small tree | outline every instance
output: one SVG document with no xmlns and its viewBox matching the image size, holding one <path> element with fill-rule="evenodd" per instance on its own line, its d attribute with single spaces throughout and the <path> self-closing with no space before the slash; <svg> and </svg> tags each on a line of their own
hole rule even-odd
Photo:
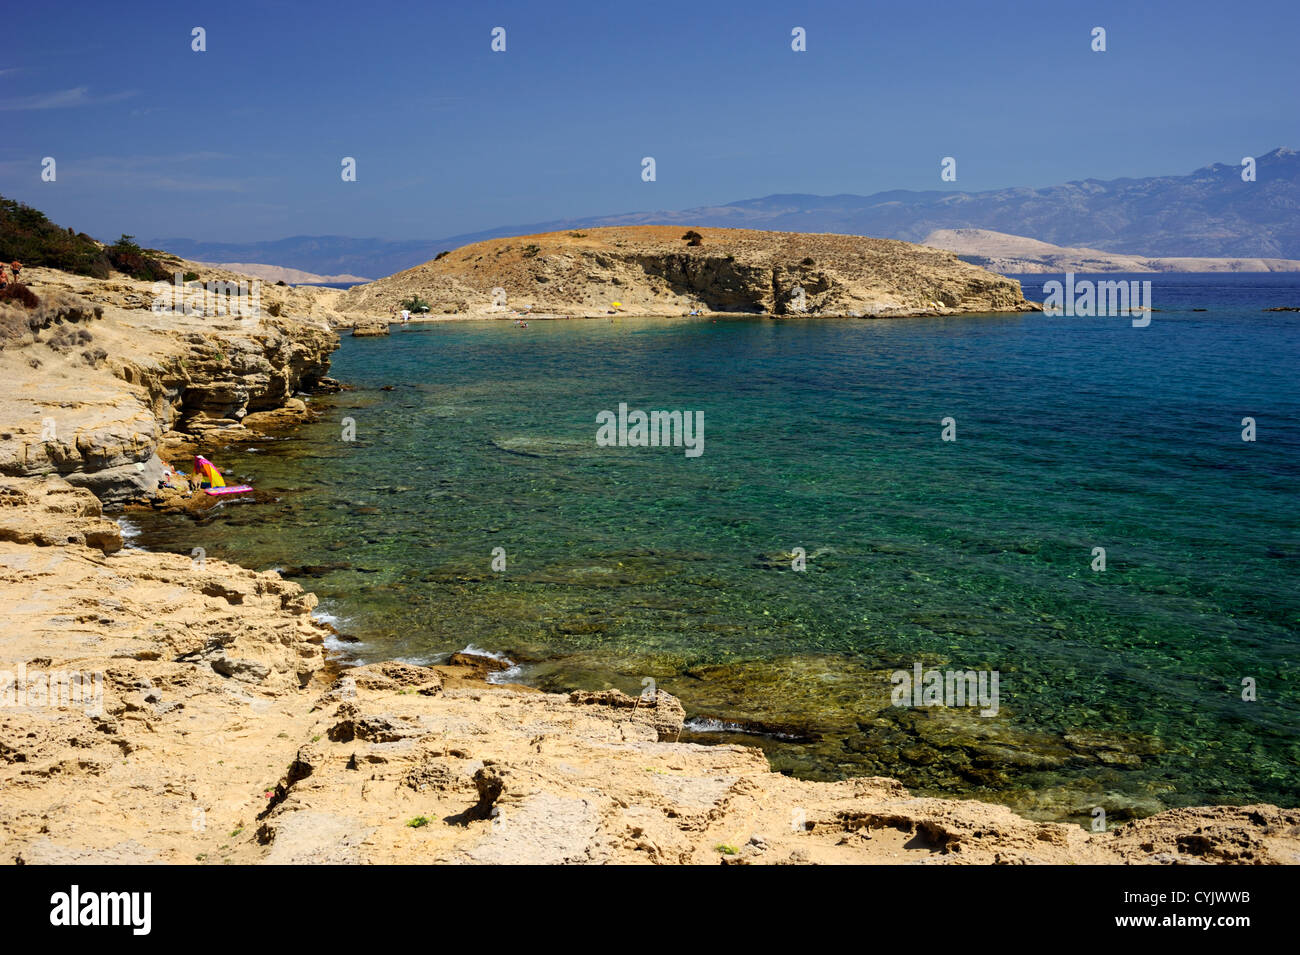
<svg viewBox="0 0 1300 955">
<path fill-rule="evenodd" d="M 161 281 L 171 277 L 171 272 L 162 262 L 150 255 L 136 243 L 131 235 L 123 234 L 118 241 L 107 247 L 105 251 L 113 268 L 138 280 L 153 281 Z"/>
<path fill-rule="evenodd" d="M 688 246 L 698 246 L 702 245 L 703 236 L 695 230 L 688 230 L 681 238 L 687 241 Z"/>
</svg>

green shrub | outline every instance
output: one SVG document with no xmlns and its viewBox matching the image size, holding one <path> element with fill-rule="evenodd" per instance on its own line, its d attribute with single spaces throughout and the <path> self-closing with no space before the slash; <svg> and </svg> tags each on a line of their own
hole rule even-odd
<svg viewBox="0 0 1300 955">
<path fill-rule="evenodd" d="M 161 261 L 146 253 L 134 240 L 133 236 L 123 234 L 119 240 L 105 250 L 112 267 L 136 279 L 148 281 L 161 281 L 171 277 L 171 272 Z"/>
<path fill-rule="evenodd" d="M 407 310 L 411 312 L 428 312 L 431 308 L 430 303 L 424 300 L 417 294 L 413 294 L 410 298 L 403 301 L 399 304 L 399 308 Z"/>
<path fill-rule="evenodd" d="M 107 278 L 111 266 L 104 249 L 89 236 L 54 224 L 40 211 L 13 200 L 0 197 L 0 260 L 6 263 L 17 260 L 30 267 L 47 267 L 98 278 Z"/>
</svg>

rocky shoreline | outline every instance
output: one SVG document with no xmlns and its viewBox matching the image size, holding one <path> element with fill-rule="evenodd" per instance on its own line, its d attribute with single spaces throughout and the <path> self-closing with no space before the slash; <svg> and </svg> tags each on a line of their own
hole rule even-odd
<svg viewBox="0 0 1300 955">
<path fill-rule="evenodd" d="M 1261 806 L 1172 810 L 1096 834 L 1076 826 L 1028 821 L 1004 807 L 971 801 L 917 798 L 886 777 L 814 783 L 773 773 L 759 749 L 677 742 L 686 715 L 675 699 L 664 692 L 638 699 L 618 692 L 551 694 L 483 682 L 488 665 L 467 654 L 440 668 L 390 662 L 338 669 L 326 663 L 329 628 L 311 616 L 316 598 L 273 572 L 256 573 L 231 564 L 121 547 L 120 533 L 89 491 L 50 477 L 0 481 L 0 589 L 4 602 L 0 669 L 22 678 L 21 696 L 0 709 L 0 859 L 16 863 L 537 863 L 768 864 L 841 863 L 1287 863 L 1300 859 L 1300 811 Z M 33 690 L 69 672 L 102 674 L 100 699 L 55 706 Z"/>
<path fill-rule="evenodd" d="M 89 488 L 108 505 L 151 497 L 163 475 L 164 460 L 223 444 L 249 440 L 308 414 L 301 393 L 338 387 L 327 375 L 330 355 L 339 345 L 329 321 L 338 315 L 317 305 L 324 297 L 316 291 L 263 287 L 260 318 L 153 312 L 151 284 L 124 278 L 102 281 L 46 269 L 32 269 L 28 284 L 43 304 L 27 321 L 31 329 L 4 342 L 0 351 L 0 375 L 7 384 L 0 396 L 0 476 L 61 475 L 71 483 Z M 220 272 L 211 279 L 235 281 L 248 278 Z"/>
<path fill-rule="evenodd" d="M 1027 820 L 1000 806 L 961 800 L 914 798 L 895 780 L 878 777 L 814 783 L 773 773 L 761 752 L 747 746 L 679 743 L 686 713 L 668 693 L 634 699 L 614 690 L 563 695 L 486 683 L 487 664 L 467 653 L 438 668 L 387 662 L 339 669 L 326 649 L 332 630 L 313 616 L 316 597 L 277 575 L 219 561 L 125 548 L 119 524 L 104 517 L 103 506 L 148 496 L 163 459 L 289 425 L 311 411 L 299 392 L 331 385 L 327 374 L 339 315 L 327 290 L 272 290 L 268 295 L 292 316 L 232 321 L 153 315 L 140 283 L 96 281 L 55 273 L 34 275 L 34 288 L 51 310 L 31 341 L 8 342 L 0 353 L 5 431 L 0 434 L 0 752 L 0 859 L 14 863 L 648 863 L 661 864 L 944 863 L 1294 863 L 1300 860 L 1300 811 L 1264 806 L 1172 810 L 1101 832 Z M 90 697 L 59 697 L 71 674 L 89 676 Z"/>
</svg>

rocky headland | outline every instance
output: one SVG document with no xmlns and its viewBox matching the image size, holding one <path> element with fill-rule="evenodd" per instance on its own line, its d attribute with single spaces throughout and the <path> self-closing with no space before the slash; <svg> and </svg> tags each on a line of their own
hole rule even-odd
<svg viewBox="0 0 1300 955">
<path fill-rule="evenodd" d="M 642 315 L 680 315 L 694 312 L 819 317 L 887 317 L 1025 311 L 1035 308 L 1024 300 L 1018 283 L 961 261 L 951 253 L 898 241 L 844 235 L 767 232 L 753 230 L 638 226 L 556 232 L 483 241 L 443 253 L 425 264 L 344 292 L 337 301 L 340 311 L 387 316 L 389 309 L 416 296 L 429 306 L 428 316 L 502 317 L 524 308 L 536 314 L 578 317 L 602 316 L 613 310 Z"/>
</svg>

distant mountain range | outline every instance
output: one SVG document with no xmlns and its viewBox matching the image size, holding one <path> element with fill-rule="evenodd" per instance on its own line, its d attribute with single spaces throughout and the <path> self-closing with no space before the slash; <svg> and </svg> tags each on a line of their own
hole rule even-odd
<svg viewBox="0 0 1300 955">
<path fill-rule="evenodd" d="M 979 229 L 1033 238 L 1050 244 L 1149 257 L 1196 257 L 1300 259 L 1300 153 L 1280 147 L 1256 158 L 1256 182 L 1243 182 L 1241 165 L 1217 163 L 1181 176 L 1076 181 L 1044 188 L 1014 188 L 976 192 L 895 190 L 866 196 L 777 195 L 688 210 L 643 212 L 515 225 L 441 239 L 396 241 L 335 236 L 298 236 L 265 242 L 209 243 L 185 238 L 154 238 L 146 244 L 198 261 L 270 263 L 317 273 L 348 273 L 378 278 L 423 263 L 442 251 L 489 238 L 612 225 L 670 224 L 863 235 L 919 242 L 936 230 Z"/>
</svg>

